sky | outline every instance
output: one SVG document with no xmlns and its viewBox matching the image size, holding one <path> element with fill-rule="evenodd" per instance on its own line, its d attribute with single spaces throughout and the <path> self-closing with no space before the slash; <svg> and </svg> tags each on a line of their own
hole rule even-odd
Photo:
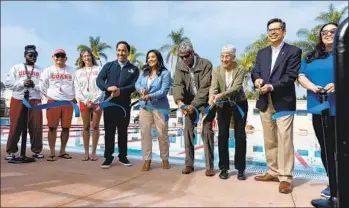
<svg viewBox="0 0 349 208">
<path fill-rule="evenodd" d="M 339 9 L 349 4 L 345 1 L 255 1 L 202 1 L 119 1 L 115 2 L 105 1 L 30 1 L 1 1 L 1 81 L 5 80 L 8 71 L 13 65 L 24 62 L 23 54 L 25 45 L 32 44 L 36 45 L 39 53 L 37 64 L 43 67 L 47 67 L 53 63 L 51 57 L 54 50 L 61 47 L 66 50 L 68 58 L 68 64 L 73 66 L 79 54 L 76 49 L 78 45 L 84 44 L 88 45 L 90 36 L 101 36 L 101 41 L 107 43 L 113 48 L 106 51 L 109 61 L 116 59 L 115 46 L 118 41 L 124 40 L 135 46 L 139 52 L 145 53 L 149 50 L 159 48 L 163 45 L 172 42 L 167 36 L 172 31 L 184 27 L 184 35 L 190 38 L 194 46 L 194 50 L 201 56 L 207 58 L 216 66 L 220 64 L 219 56 L 221 47 L 226 44 L 236 45 L 238 57 L 244 51 L 245 47 L 254 42 L 261 34 L 266 32 L 266 24 L 269 19 L 276 17 L 283 19 L 286 23 L 286 39 L 292 41 L 300 39 L 295 35 L 299 28 L 311 28 L 318 24 L 314 19 L 322 12 L 327 11 L 331 2 Z M 297 97 L 302 96 L 306 91 L 301 88 L 297 88 Z M 141 57 L 141 61 L 145 62 L 145 57 Z"/>
</svg>

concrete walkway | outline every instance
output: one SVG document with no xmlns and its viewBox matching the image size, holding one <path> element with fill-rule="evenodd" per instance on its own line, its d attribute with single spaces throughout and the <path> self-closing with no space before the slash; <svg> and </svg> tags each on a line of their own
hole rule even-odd
<svg viewBox="0 0 349 208">
<path fill-rule="evenodd" d="M 132 160 L 133 166 L 125 167 L 119 164 L 114 160 L 113 166 L 109 169 L 100 169 L 103 158 L 96 161 L 81 161 L 83 155 L 71 154 L 74 159 L 68 160 L 59 158 L 54 162 L 49 162 L 45 159 L 29 164 L 10 164 L 5 160 L 4 145 L 1 149 L 1 207 L 69 207 L 76 206 L 85 207 L 89 206 L 94 207 L 137 207 L 141 206 L 180 207 L 196 206 L 215 207 L 221 206 L 230 207 L 311 207 L 310 203 L 311 199 L 319 197 L 320 191 L 325 187 L 326 183 L 322 181 L 310 181 L 295 179 L 293 183 L 295 187 L 292 194 L 286 195 L 278 193 L 278 183 L 270 182 L 257 182 L 253 179 L 254 175 L 250 174 L 246 181 L 237 181 L 235 171 L 227 181 L 219 179 L 218 174 L 213 177 L 205 177 L 203 169 L 196 170 L 192 175 L 181 175 L 182 166 L 173 166 L 168 170 L 163 170 L 160 163 L 153 163 L 151 171 L 142 173 L 142 161 Z M 45 156 L 49 155 L 45 151 Z"/>
</svg>

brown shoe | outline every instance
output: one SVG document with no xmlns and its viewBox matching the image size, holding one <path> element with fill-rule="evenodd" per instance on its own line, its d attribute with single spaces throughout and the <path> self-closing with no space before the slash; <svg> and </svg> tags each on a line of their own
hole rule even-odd
<svg viewBox="0 0 349 208">
<path fill-rule="evenodd" d="M 186 166 L 182 171 L 182 174 L 189 174 L 193 172 L 194 171 L 194 167 L 190 166 Z"/>
<path fill-rule="evenodd" d="M 279 179 L 278 178 L 271 175 L 267 173 L 265 174 L 260 176 L 256 176 L 255 179 L 257 181 L 269 182 L 271 181 L 275 182 L 279 182 Z"/>
<path fill-rule="evenodd" d="M 142 170 L 143 171 L 149 171 L 150 169 L 151 160 L 145 160 Z"/>
<path fill-rule="evenodd" d="M 292 192 L 292 188 L 290 183 L 285 181 L 281 181 L 283 182 L 280 182 L 279 188 L 279 192 L 284 194 L 288 194 Z"/>
<path fill-rule="evenodd" d="M 163 169 L 170 169 L 170 165 L 168 160 L 163 160 Z"/>
<path fill-rule="evenodd" d="M 211 177 L 215 175 L 215 171 L 212 169 L 208 169 L 205 171 L 205 175 L 209 177 Z"/>
</svg>

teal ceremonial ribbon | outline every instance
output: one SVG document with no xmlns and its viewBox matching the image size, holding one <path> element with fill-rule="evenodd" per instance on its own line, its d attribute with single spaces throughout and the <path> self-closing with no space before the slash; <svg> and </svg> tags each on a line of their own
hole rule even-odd
<svg viewBox="0 0 349 208">
<path fill-rule="evenodd" d="M 44 105 L 31 106 L 27 99 L 23 99 L 23 103 L 27 108 L 35 110 L 40 110 L 47 109 L 55 107 L 59 107 L 63 106 L 72 105 L 74 109 L 75 117 L 80 117 L 80 111 L 78 106 L 74 103 L 70 101 L 56 101 L 51 103 L 43 104 Z"/>
<path fill-rule="evenodd" d="M 105 100 L 103 102 L 99 103 L 98 107 L 101 108 L 102 109 L 108 107 L 117 106 L 115 107 L 120 107 L 124 112 L 124 117 L 125 119 L 127 114 L 125 108 L 122 106 L 118 104 L 111 102 L 109 102 L 114 96 L 115 98 L 114 93 L 116 92 L 112 92 L 110 96 Z M 96 109 L 99 110 L 98 108 Z"/>
<path fill-rule="evenodd" d="M 105 100 L 105 101 L 100 103 L 99 106 L 101 109 L 106 108 L 104 107 L 109 107 L 113 106 L 120 107 L 124 112 L 124 118 L 126 118 L 126 111 L 124 107 L 118 104 L 111 102 L 106 101 L 109 99 Z"/>
<path fill-rule="evenodd" d="M 194 122 L 196 125 L 198 123 L 200 115 L 198 109 L 192 106 L 194 108 L 196 115 L 196 120 Z M 183 105 L 179 108 L 176 110 L 181 110 L 189 105 L 184 105 L 186 104 Z"/>
<path fill-rule="evenodd" d="M 287 111 L 281 111 L 276 113 L 272 115 L 272 120 L 275 120 L 280 117 L 296 114 L 300 113 L 305 114 L 309 114 L 307 113 L 314 114 L 321 114 L 322 111 L 330 108 L 330 105 L 328 101 L 326 101 L 321 104 L 317 105 L 314 107 L 310 109 L 306 110 Z"/>
<path fill-rule="evenodd" d="M 219 102 L 215 102 L 214 104 L 227 103 L 231 103 L 235 104 L 242 118 L 246 115 L 245 114 L 241 107 L 233 101 L 217 101 Z M 211 106 L 210 105 L 206 107 L 205 110 L 205 115 L 207 115 L 209 111 Z"/>
</svg>

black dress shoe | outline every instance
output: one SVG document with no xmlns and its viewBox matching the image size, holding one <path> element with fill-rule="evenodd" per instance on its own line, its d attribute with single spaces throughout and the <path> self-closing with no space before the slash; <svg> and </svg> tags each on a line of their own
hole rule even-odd
<svg viewBox="0 0 349 208">
<path fill-rule="evenodd" d="M 238 175 L 237 176 L 238 180 L 246 180 L 246 176 L 244 171 L 238 171 Z"/>
<path fill-rule="evenodd" d="M 227 179 L 228 177 L 228 171 L 223 169 L 220 174 L 219 177 L 222 179 Z"/>
</svg>

